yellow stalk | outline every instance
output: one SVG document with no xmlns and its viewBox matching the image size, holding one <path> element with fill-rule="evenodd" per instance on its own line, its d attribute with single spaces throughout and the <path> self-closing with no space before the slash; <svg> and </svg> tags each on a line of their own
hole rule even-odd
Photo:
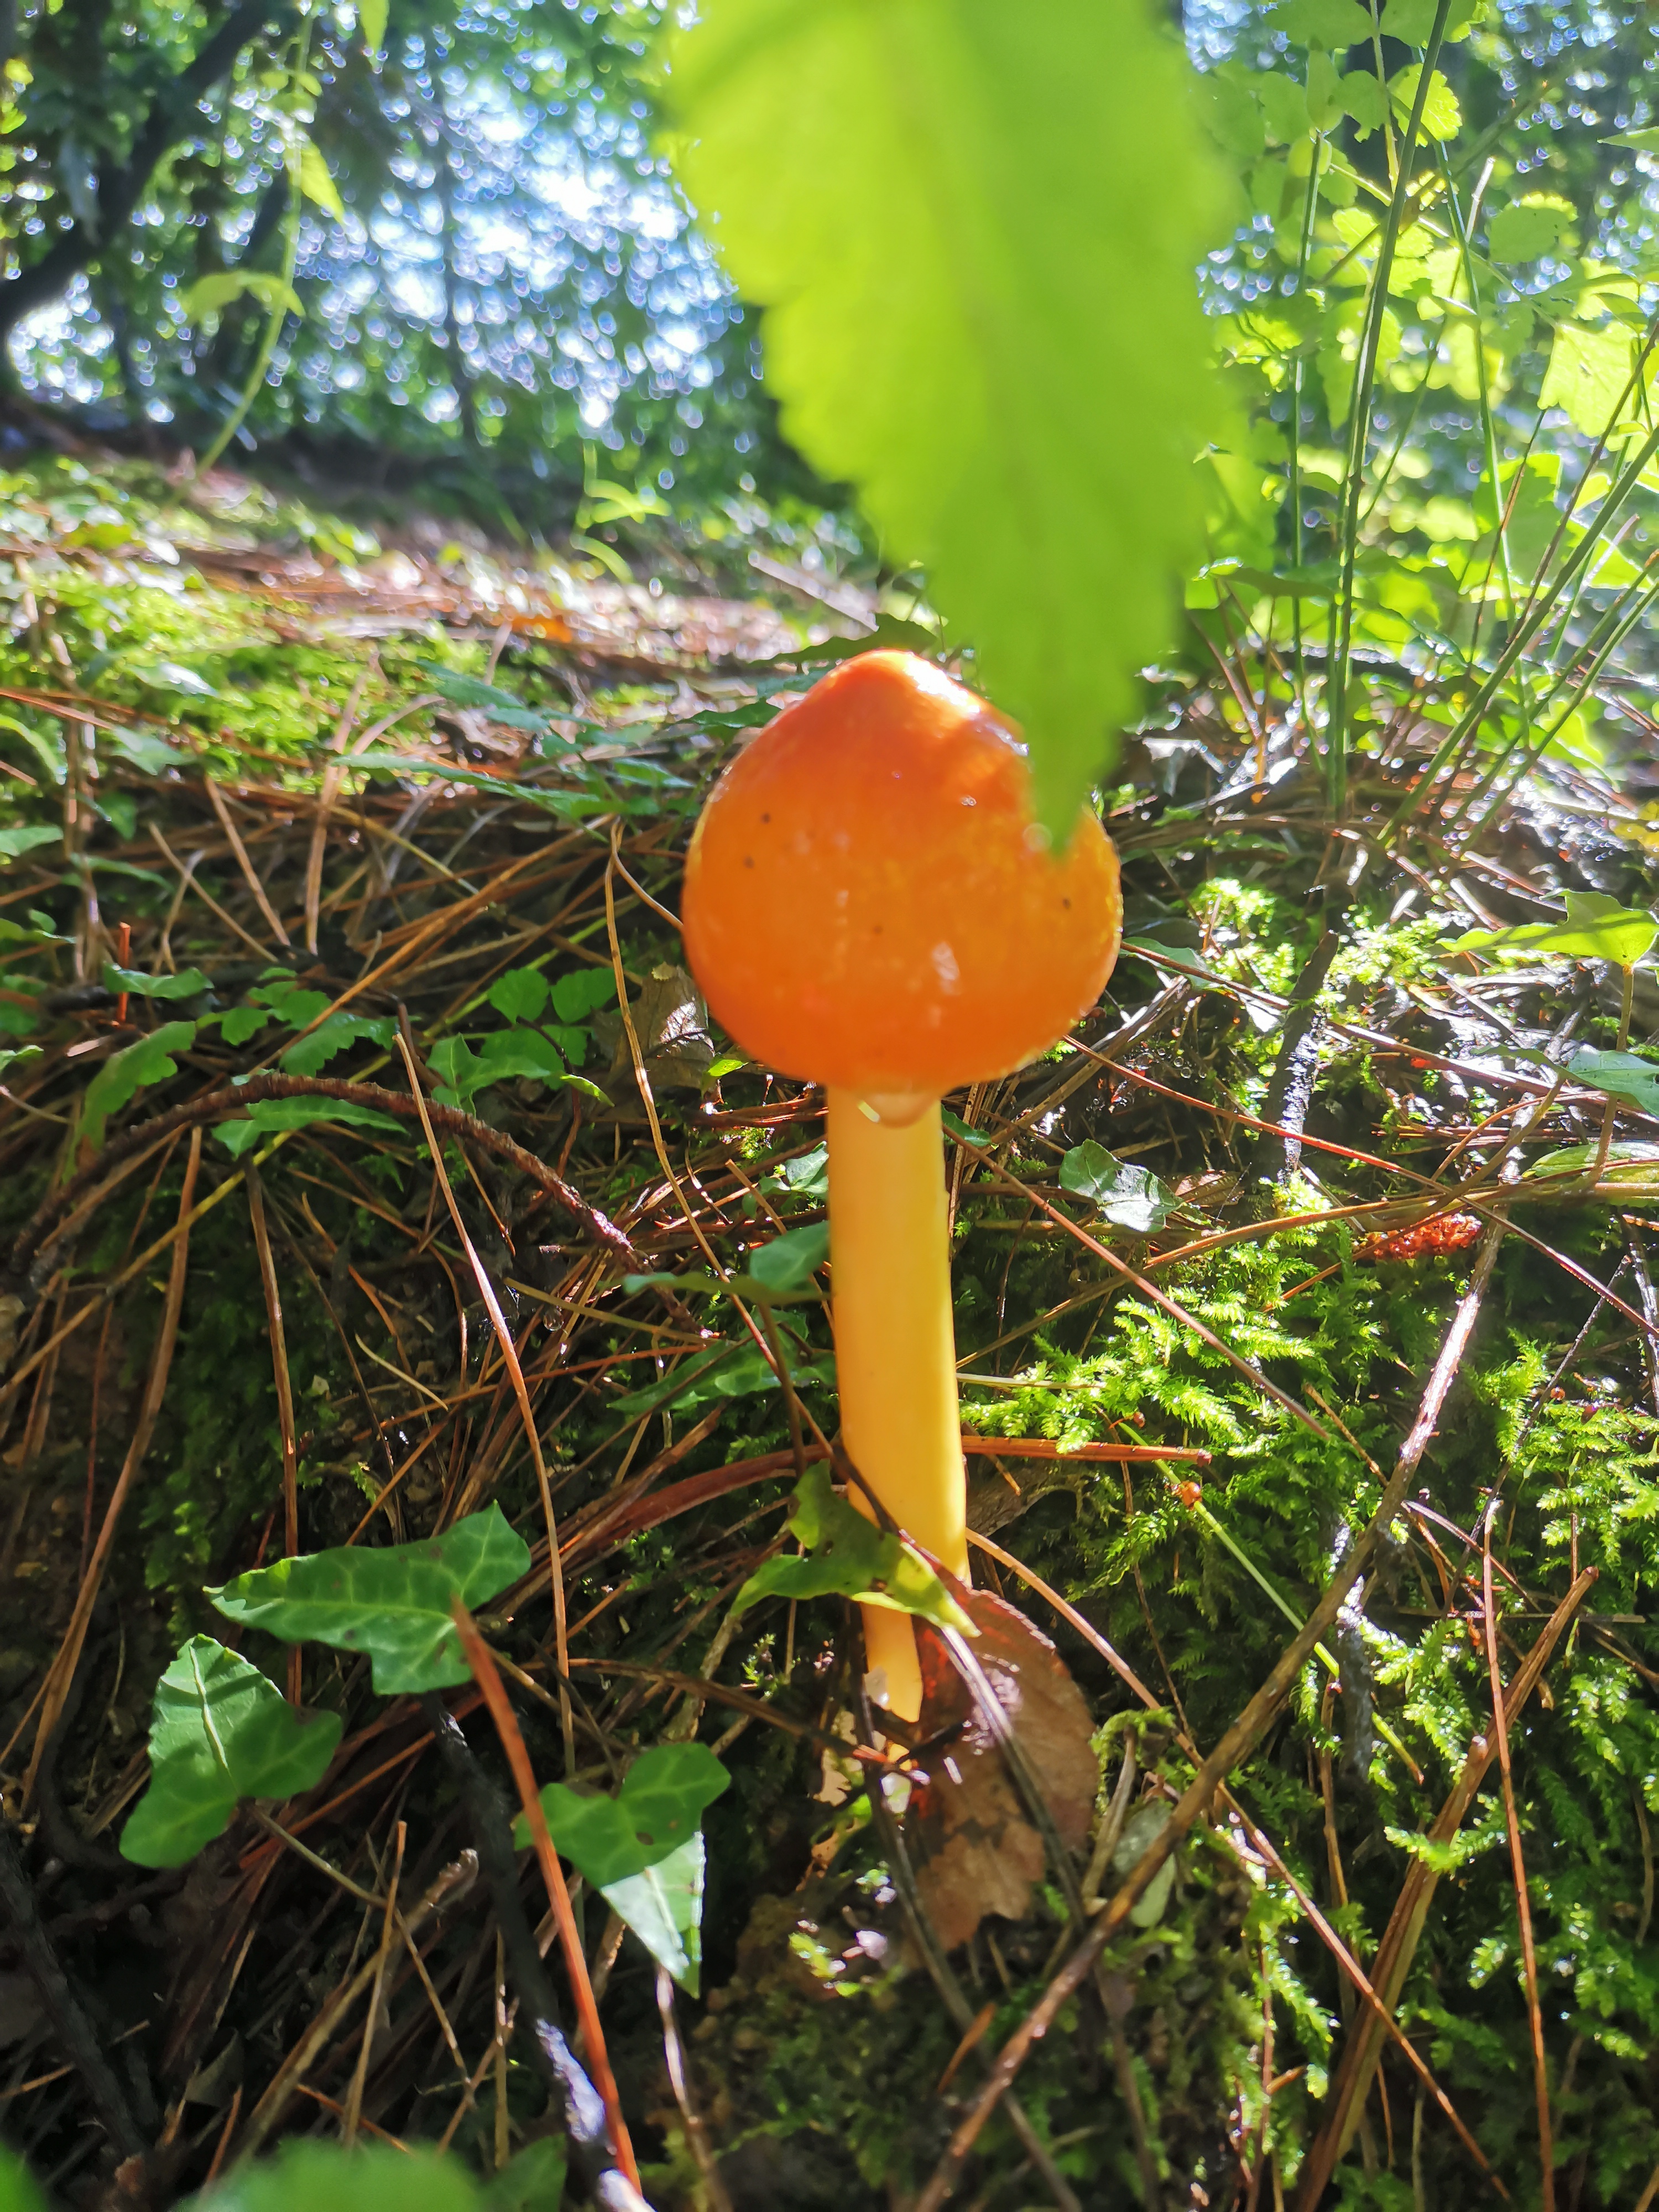
<svg viewBox="0 0 1659 2212">
<path fill-rule="evenodd" d="M 939 1100 L 914 1097 L 869 1100 L 833 1087 L 829 1091 L 830 1206 L 834 1320 L 842 1439 L 852 1462 L 897 1524 L 964 1581 L 968 1580 L 965 1490 L 956 1377 L 948 1230 Z M 921 1709 L 921 1678 L 911 1620 L 884 1607 L 865 1607 L 865 1638 L 870 1668 L 885 1668 L 888 1707 L 902 1717 L 915 1718 Z M 869 1516 L 867 1502 L 854 1488 L 851 1501 Z"/>
</svg>

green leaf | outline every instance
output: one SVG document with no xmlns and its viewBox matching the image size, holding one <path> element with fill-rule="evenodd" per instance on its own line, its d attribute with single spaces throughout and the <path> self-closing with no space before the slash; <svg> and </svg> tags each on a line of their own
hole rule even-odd
<svg viewBox="0 0 1659 2212">
<path fill-rule="evenodd" d="M 1167 1825 L 1171 1811 L 1167 1802 L 1154 1802 L 1139 1807 L 1128 1819 L 1112 1856 L 1112 1869 L 1120 1876 L 1127 1876 Z M 1142 1928 L 1153 1927 L 1161 1918 L 1173 1889 L 1176 1869 L 1175 1855 L 1171 1853 L 1132 1909 L 1129 1916 L 1133 1925 Z"/>
<path fill-rule="evenodd" d="M 403 1126 L 392 1116 L 354 1102 L 297 1097 L 256 1101 L 247 1109 L 247 1118 L 216 1123 L 215 1134 L 234 1158 L 239 1158 L 271 1133 L 330 1122 L 396 1132 Z"/>
<path fill-rule="evenodd" d="M 730 1786 L 729 1771 L 706 1746 L 693 1741 L 661 1745 L 643 1752 L 629 1768 L 616 1796 L 585 1793 L 557 1782 L 545 1785 L 539 1795 L 555 1845 L 590 1881 L 601 1886 L 641 1872 L 663 1860 L 696 1834 L 702 1812 Z M 531 1840 L 527 1820 L 521 1813 L 514 1822 L 514 1841 L 518 1849 L 528 1849 Z"/>
<path fill-rule="evenodd" d="M 1540 409 L 1562 408 L 1576 428 L 1587 435 L 1598 436 L 1611 426 L 1622 406 L 1629 404 L 1636 343 L 1634 334 L 1617 322 L 1594 330 L 1577 322 L 1563 321 L 1555 329 L 1549 363 L 1540 390 Z"/>
<path fill-rule="evenodd" d="M 346 213 L 340 193 L 320 149 L 307 137 L 300 149 L 297 179 L 301 192 L 337 222 L 343 222 Z"/>
<path fill-rule="evenodd" d="M 478 1060 L 477 1088 L 513 1077 L 528 1076 L 555 1081 L 562 1077 L 565 1065 L 553 1039 L 535 1030 L 524 1029 L 496 1033 L 484 1038 Z"/>
<path fill-rule="evenodd" d="M 126 1104 L 139 1089 L 173 1078 L 179 1071 L 173 1054 L 188 1048 L 196 1037 L 196 1024 L 185 1020 L 167 1023 L 106 1060 L 90 1082 L 82 1103 L 80 1135 L 95 1151 L 102 1146 L 107 1116 Z"/>
<path fill-rule="evenodd" d="M 242 1006 L 231 1009 L 222 1017 L 220 1024 L 222 1039 L 234 1048 L 247 1042 L 274 1018 L 270 1009 L 259 1006 Z"/>
<path fill-rule="evenodd" d="M 1294 44 L 1304 46 L 1316 44 L 1329 51 L 1336 51 L 1370 41 L 1373 27 L 1370 13 L 1354 0 L 1283 0 L 1267 12 L 1267 21 L 1272 29 L 1283 32 Z"/>
<path fill-rule="evenodd" d="M 1616 1196 L 1621 1204 L 1639 1205 L 1659 1203 L 1659 1144 L 1624 1141 L 1613 1143 L 1608 1149 L 1595 1187 L 1600 1195 Z M 1584 1179 L 1602 1155 L 1599 1140 L 1590 1140 L 1553 1151 L 1532 1164 L 1517 1186 L 1528 1195 L 1542 1198 L 1571 1194 Z"/>
<path fill-rule="evenodd" d="M 1382 127 L 1386 111 L 1384 89 L 1374 72 L 1361 67 L 1341 76 L 1337 88 L 1343 109 L 1358 125 L 1357 135 L 1362 141 Z"/>
<path fill-rule="evenodd" d="M 379 52 L 385 46 L 388 14 L 388 0 L 359 0 L 358 23 L 365 50 L 371 54 Z"/>
<path fill-rule="evenodd" d="M 555 1012 L 562 1023 L 580 1022 L 594 1011 L 615 1005 L 617 995 L 615 976 L 609 966 L 580 969 L 556 979 L 552 986 L 552 1001 Z"/>
<path fill-rule="evenodd" d="M 1624 133 L 1613 135 L 1601 143 L 1627 148 L 1643 154 L 1659 154 L 1659 127 L 1649 127 Z"/>
<path fill-rule="evenodd" d="M 197 280 L 179 295 L 179 307 L 189 320 L 198 321 L 207 313 L 220 311 L 240 297 L 251 296 L 270 309 L 281 307 L 287 311 L 303 316 L 303 305 L 290 284 L 279 276 L 267 272 L 234 270 L 212 272 Z"/>
<path fill-rule="evenodd" d="M 143 1866 L 166 1867 L 181 1864 L 224 1831 L 239 1801 L 244 1797 L 286 1798 L 313 1787 L 327 1768 L 342 1735 L 342 1718 L 334 1713 L 300 1714 L 258 1669 L 210 1638 L 198 1635 L 183 1646 L 157 1685 L 149 1738 L 150 1783 L 125 1826 L 120 1840 L 122 1856 Z"/>
<path fill-rule="evenodd" d="M 511 969 L 496 978 L 488 992 L 488 1003 L 509 1021 L 534 1023 L 541 1018 L 550 997 L 550 986 L 546 976 L 533 967 Z"/>
<path fill-rule="evenodd" d="M 701 1832 L 646 1871 L 599 1887 L 607 1902 L 678 1984 L 695 1998 L 700 1992 L 700 1926 L 704 1890 L 706 1845 Z"/>
<path fill-rule="evenodd" d="M 112 992 L 163 1000 L 185 1000 L 202 994 L 211 988 L 209 979 L 201 970 L 191 967 L 172 975 L 153 975 L 143 971 L 132 971 L 106 963 L 102 977 L 106 988 Z"/>
<path fill-rule="evenodd" d="M 235 2167 L 204 2196 L 189 2200 L 187 2212 L 478 2212 L 478 2193 L 472 2178 L 459 2159 L 422 2152 L 408 2153 L 382 2144 L 360 2143 L 349 2149 L 339 2144 L 302 2140 L 289 2142 L 273 2160 Z"/>
<path fill-rule="evenodd" d="M 0 830 L 0 860 L 18 859 L 27 853 L 48 844 L 62 842 L 62 828 L 48 825 L 25 825 Z"/>
<path fill-rule="evenodd" d="M 1568 1062 L 1566 1073 L 1572 1081 L 1626 1100 L 1651 1115 L 1659 1115 L 1659 1064 L 1626 1053 L 1581 1048 Z"/>
<path fill-rule="evenodd" d="M 1157 1176 L 1146 1170 L 1121 1162 L 1092 1139 L 1066 1152 L 1058 1176 L 1062 1188 L 1092 1201 L 1108 1221 L 1140 1235 L 1152 1235 L 1163 1227 L 1175 1202 Z"/>
<path fill-rule="evenodd" d="M 611 1411 L 629 1416 L 655 1411 L 672 1401 L 686 1411 L 720 1397 L 739 1398 L 778 1390 L 781 1384 L 767 1355 L 751 1341 L 740 1346 L 723 1345 L 684 1361 L 665 1382 L 611 1401 Z M 786 1343 L 792 1381 L 798 1391 L 811 1384 L 833 1384 L 835 1373 L 832 1358 L 797 1363 L 794 1349 Z"/>
<path fill-rule="evenodd" d="M 778 1170 L 763 1177 L 760 1187 L 769 1193 L 782 1191 L 811 1201 L 824 1202 L 828 1196 L 828 1145 L 821 1143 L 807 1152 L 784 1163 Z"/>
<path fill-rule="evenodd" d="M 568 2164 L 564 2138 L 544 2136 L 529 2143 L 484 2185 L 480 2212 L 559 2212 L 562 2204 Z"/>
<path fill-rule="evenodd" d="M 746 1256 L 745 1272 L 750 1281 L 769 1291 L 786 1296 L 811 1290 L 813 1273 L 829 1257 L 830 1233 L 827 1223 L 787 1231 Z"/>
<path fill-rule="evenodd" d="M 457 1595 L 471 1609 L 486 1603 L 528 1570 L 529 1549 L 494 1504 L 434 1539 L 384 1548 L 347 1547 L 282 1561 L 206 1593 L 220 1613 L 231 1620 L 258 1626 L 289 1642 L 310 1640 L 372 1656 L 374 1686 L 379 1694 L 413 1693 L 461 1683 L 470 1678 L 450 1613 Z"/>
<path fill-rule="evenodd" d="M 536 732 L 545 730 L 550 718 L 545 710 L 528 709 L 511 694 L 478 678 L 430 663 L 419 664 L 426 684 L 450 702 L 464 708 L 485 712 L 497 724 Z"/>
<path fill-rule="evenodd" d="M 555 1845 L 605 1897 L 662 1965 L 693 1995 L 697 1994 L 705 1850 L 699 1825 L 703 1810 L 730 1786 L 728 1771 L 706 1747 L 691 1741 L 648 1749 L 631 1765 L 617 1797 L 588 1796 L 556 1782 L 543 1788 L 541 1802 Z M 531 1844 L 527 1820 L 521 1814 L 514 1824 L 514 1842 L 521 1850 Z"/>
<path fill-rule="evenodd" d="M 1567 919 L 1565 923 L 1523 925 L 1492 931 L 1473 931 L 1446 945 L 1445 951 L 1455 953 L 1489 951 L 1505 957 L 1537 953 L 1565 958 L 1606 961 L 1632 969 L 1646 956 L 1659 936 L 1659 921 L 1644 910 L 1625 908 L 1607 894 L 1566 892 Z"/>
<path fill-rule="evenodd" d="M 15 1048 L 0 1048 L 0 1076 L 3 1076 L 12 1066 L 27 1064 L 42 1056 L 41 1048 L 34 1045 Z"/>
<path fill-rule="evenodd" d="M 970 1635 L 977 1632 L 933 1570 L 897 1537 L 882 1531 L 833 1490 L 828 1468 L 820 1463 L 807 1468 L 796 1488 L 788 1530 L 807 1549 L 805 1556 L 779 1555 L 764 1563 L 740 1589 L 732 1609 L 736 1618 L 765 1597 L 808 1598 L 837 1594 L 892 1610 L 913 1613 Z"/>
<path fill-rule="evenodd" d="M 1576 212 L 1570 203 L 1554 195 L 1534 192 L 1509 204 L 1492 216 L 1487 226 L 1487 254 L 1492 260 L 1511 264 L 1529 262 L 1553 250 L 1573 220 Z"/>
<path fill-rule="evenodd" d="M 0 2144 L 0 2212 L 46 2212 L 46 2200 L 38 2189 L 23 2162 L 3 2146 Z"/>
<path fill-rule="evenodd" d="M 343 1012 L 333 1015 L 282 1053 L 280 1065 L 285 1073 L 303 1077 L 318 1073 L 325 1064 L 362 1038 L 370 1038 L 385 1049 L 392 1046 L 397 1026 L 392 1018 L 368 1018 Z"/>
<path fill-rule="evenodd" d="M 1455 137 L 1462 124 L 1462 108 L 1446 77 L 1437 70 L 1433 71 L 1424 102 L 1420 126 L 1425 138 L 1443 143 Z M 1409 120 L 1422 72 L 1421 64 L 1413 64 L 1398 72 L 1389 82 L 1395 114 L 1402 126 Z"/>
<path fill-rule="evenodd" d="M 1437 10 L 1438 0 L 1388 0 L 1378 25 L 1382 34 L 1419 48 L 1427 45 Z M 1443 29 L 1443 39 L 1450 43 L 1465 37 L 1485 8 L 1487 0 L 1453 0 Z"/>
<path fill-rule="evenodd" d="M 782 403 L 787 434 L 829 480 L 854 483 L 893 562 L 920 561 L 950 629 L 975 644 L 984 690 L 1024 726 L 1041 818 L 1063 839 L 1135 693 L 1135 672 L 1170 635 L 1171 580 L 1201 526 L 1192 459 L 1221 421 L 1192 270 L 1224 221 L 1221 177 L 1197 130 L 1189 70 L 1146 8 L 1051 0 L 1036 37 L 1026 10 L 991 0 L 705 0 L 674 35 L 668 89 L 688 141 L 676 165 L 744 297 L 764 302 L 768 384 Z"/>
</svg>

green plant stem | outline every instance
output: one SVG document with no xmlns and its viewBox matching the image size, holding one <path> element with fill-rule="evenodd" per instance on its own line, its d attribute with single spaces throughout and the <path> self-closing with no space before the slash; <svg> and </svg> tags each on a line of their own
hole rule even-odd
<svg viewBox="0 0 1659 2212">
<path fill-rule="evenodd" d="M 1340 551 L 1340 582 L 1334 603 L 1325 742 L 1327 799 L 1333 815 L 1340 819 L 1346 809 L 1348 732 L 1348 686 L 1353 631 L 1353 592 L 1365 454 L 1390 275 L 1410 181 L 1412 159 L 1450 10 L 1451 0 L 1439 0 L 1425 52 L 1375 266 L 1355 377 L 1345 477 Z"/>
</svg>

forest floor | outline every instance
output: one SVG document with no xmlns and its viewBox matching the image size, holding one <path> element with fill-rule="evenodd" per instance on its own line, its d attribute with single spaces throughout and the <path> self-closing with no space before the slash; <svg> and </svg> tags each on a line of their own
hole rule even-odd
<svg viewBox="0 0 1659 2212">
<path fill-rule="evenodd" d="M 781 1541 L 808 1431 L 834 1435 L 834 1370 L 821 1247 L 811 1239 L 764 1340 L 743 1295 L 761 1252 L 824 1219 L 823 1095 L 743 1060 L 698 1000 L 676 927 L 681 855 L 708 782 L 747 734 L 860 640 L 928 637 L 817 558 L 731 532 L 701 586 L 696 547 L 665 544 L 656 581 L 498 548 L 418 516 L 373 533 L 222 474 L 193 490 L 137 465 L 58 458 L 0 483 L 0 1771 L 11 1924 L 0 1914 L 0 2130 L 58 2203 L 167 2206 L 280 2138 L 351 2132 L 455 2151 L 488 2174 L 552 2134 L 489 1894 L 463 1889 L 389 1952 L 390 1894 L 424 1898 L 468 1842 L 467 1808 L 416 1698 L 375 1696 L 362 1659 L 228 1628 L 204 1592 L 288 1553 L 410 1543 L 499 1505 L 532 1563 L 487 1613 L 538 1774 L 605 1783 L 650 1745 L 702 1741 L 731 1775 L 708 1814 L 701 1970 L 673 1987 L 605 1899 L 577 1897 L 605 2038 L 653 2206 L 720 2208 L 1088 2205 L 1312 2206 L 1334 2171 L 1343 2204 L 1651 2203 L 1659 2179 L 1659 1964 L 1650 1814 L 1659 1808 L 1659 1311 L 1645 1231 L 1659 1195 L 1659 996 L 1636 941 L 1659 864 L 1639 768 L 1545 758 L 1469 834 L 1447 830 L 1474 772 L 1411 799 L 1437 726 L 1380 728 L 1336 823 L 1266 656 L 1242 657 L 1130 742 L 1106 809 L 1125 870 L 1127 945 L 1102 1002 L 1040 1063 L 946 1101 L 957 1318 L 976 1577 L 1053 1646 L 988 1608 L 987 1668 L 1024 1736 L 1025 1766 L 978 1740 L 972 1787 L 893 1813 L 849 1755 L 871 1733 L 844 1601 L 732 1602 Z M 149 1778 L 152 1701 L 179 1644 L 216 1634 L 343 1729 L 315 1788 L 242 1811 L 186 1867 L 150 1871 L 117 1847 Z M 1024 1793 L 1082 1695 L 1089 1786 L 1046 1820 Z M 1179 1846 L 1102 1948 L 1085 1931 L 1165 1827 Z M 411 1083 L 447 1111 L 434 1163 Z M 1449 950 L 1467 932 L 1513 930 L 1496 952 Z M 507 1772 L 479 1717 L 476 1760 Z"/>
</svg>

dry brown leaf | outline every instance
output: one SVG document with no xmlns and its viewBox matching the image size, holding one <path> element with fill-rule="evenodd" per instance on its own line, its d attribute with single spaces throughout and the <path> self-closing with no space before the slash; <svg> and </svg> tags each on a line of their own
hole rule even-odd
<svg viewBox="0 0 1659 2212">
<path fill-rule="evenodd" d="M 1043 1840 L 1028 1819 L 1004 1751 L 941 1635 L 920 1621 L 916 1624 L 924 1687 L 921 1729 L 926 1777 L 913 1796 L 907 1822 L 922 1905 L 947 1950 L 968 1941 L 988 1913 L 1021 1918 L 1044 1866 Z M 1020 1613 L 987 1590 L 959 1594 L 980 1632 L 971 1646 L 1067 1850 L 1078 1850 L 1086 1839 L 1098 1782 L 1089 1708 L 1052 1644 Z"/>
</svg>

